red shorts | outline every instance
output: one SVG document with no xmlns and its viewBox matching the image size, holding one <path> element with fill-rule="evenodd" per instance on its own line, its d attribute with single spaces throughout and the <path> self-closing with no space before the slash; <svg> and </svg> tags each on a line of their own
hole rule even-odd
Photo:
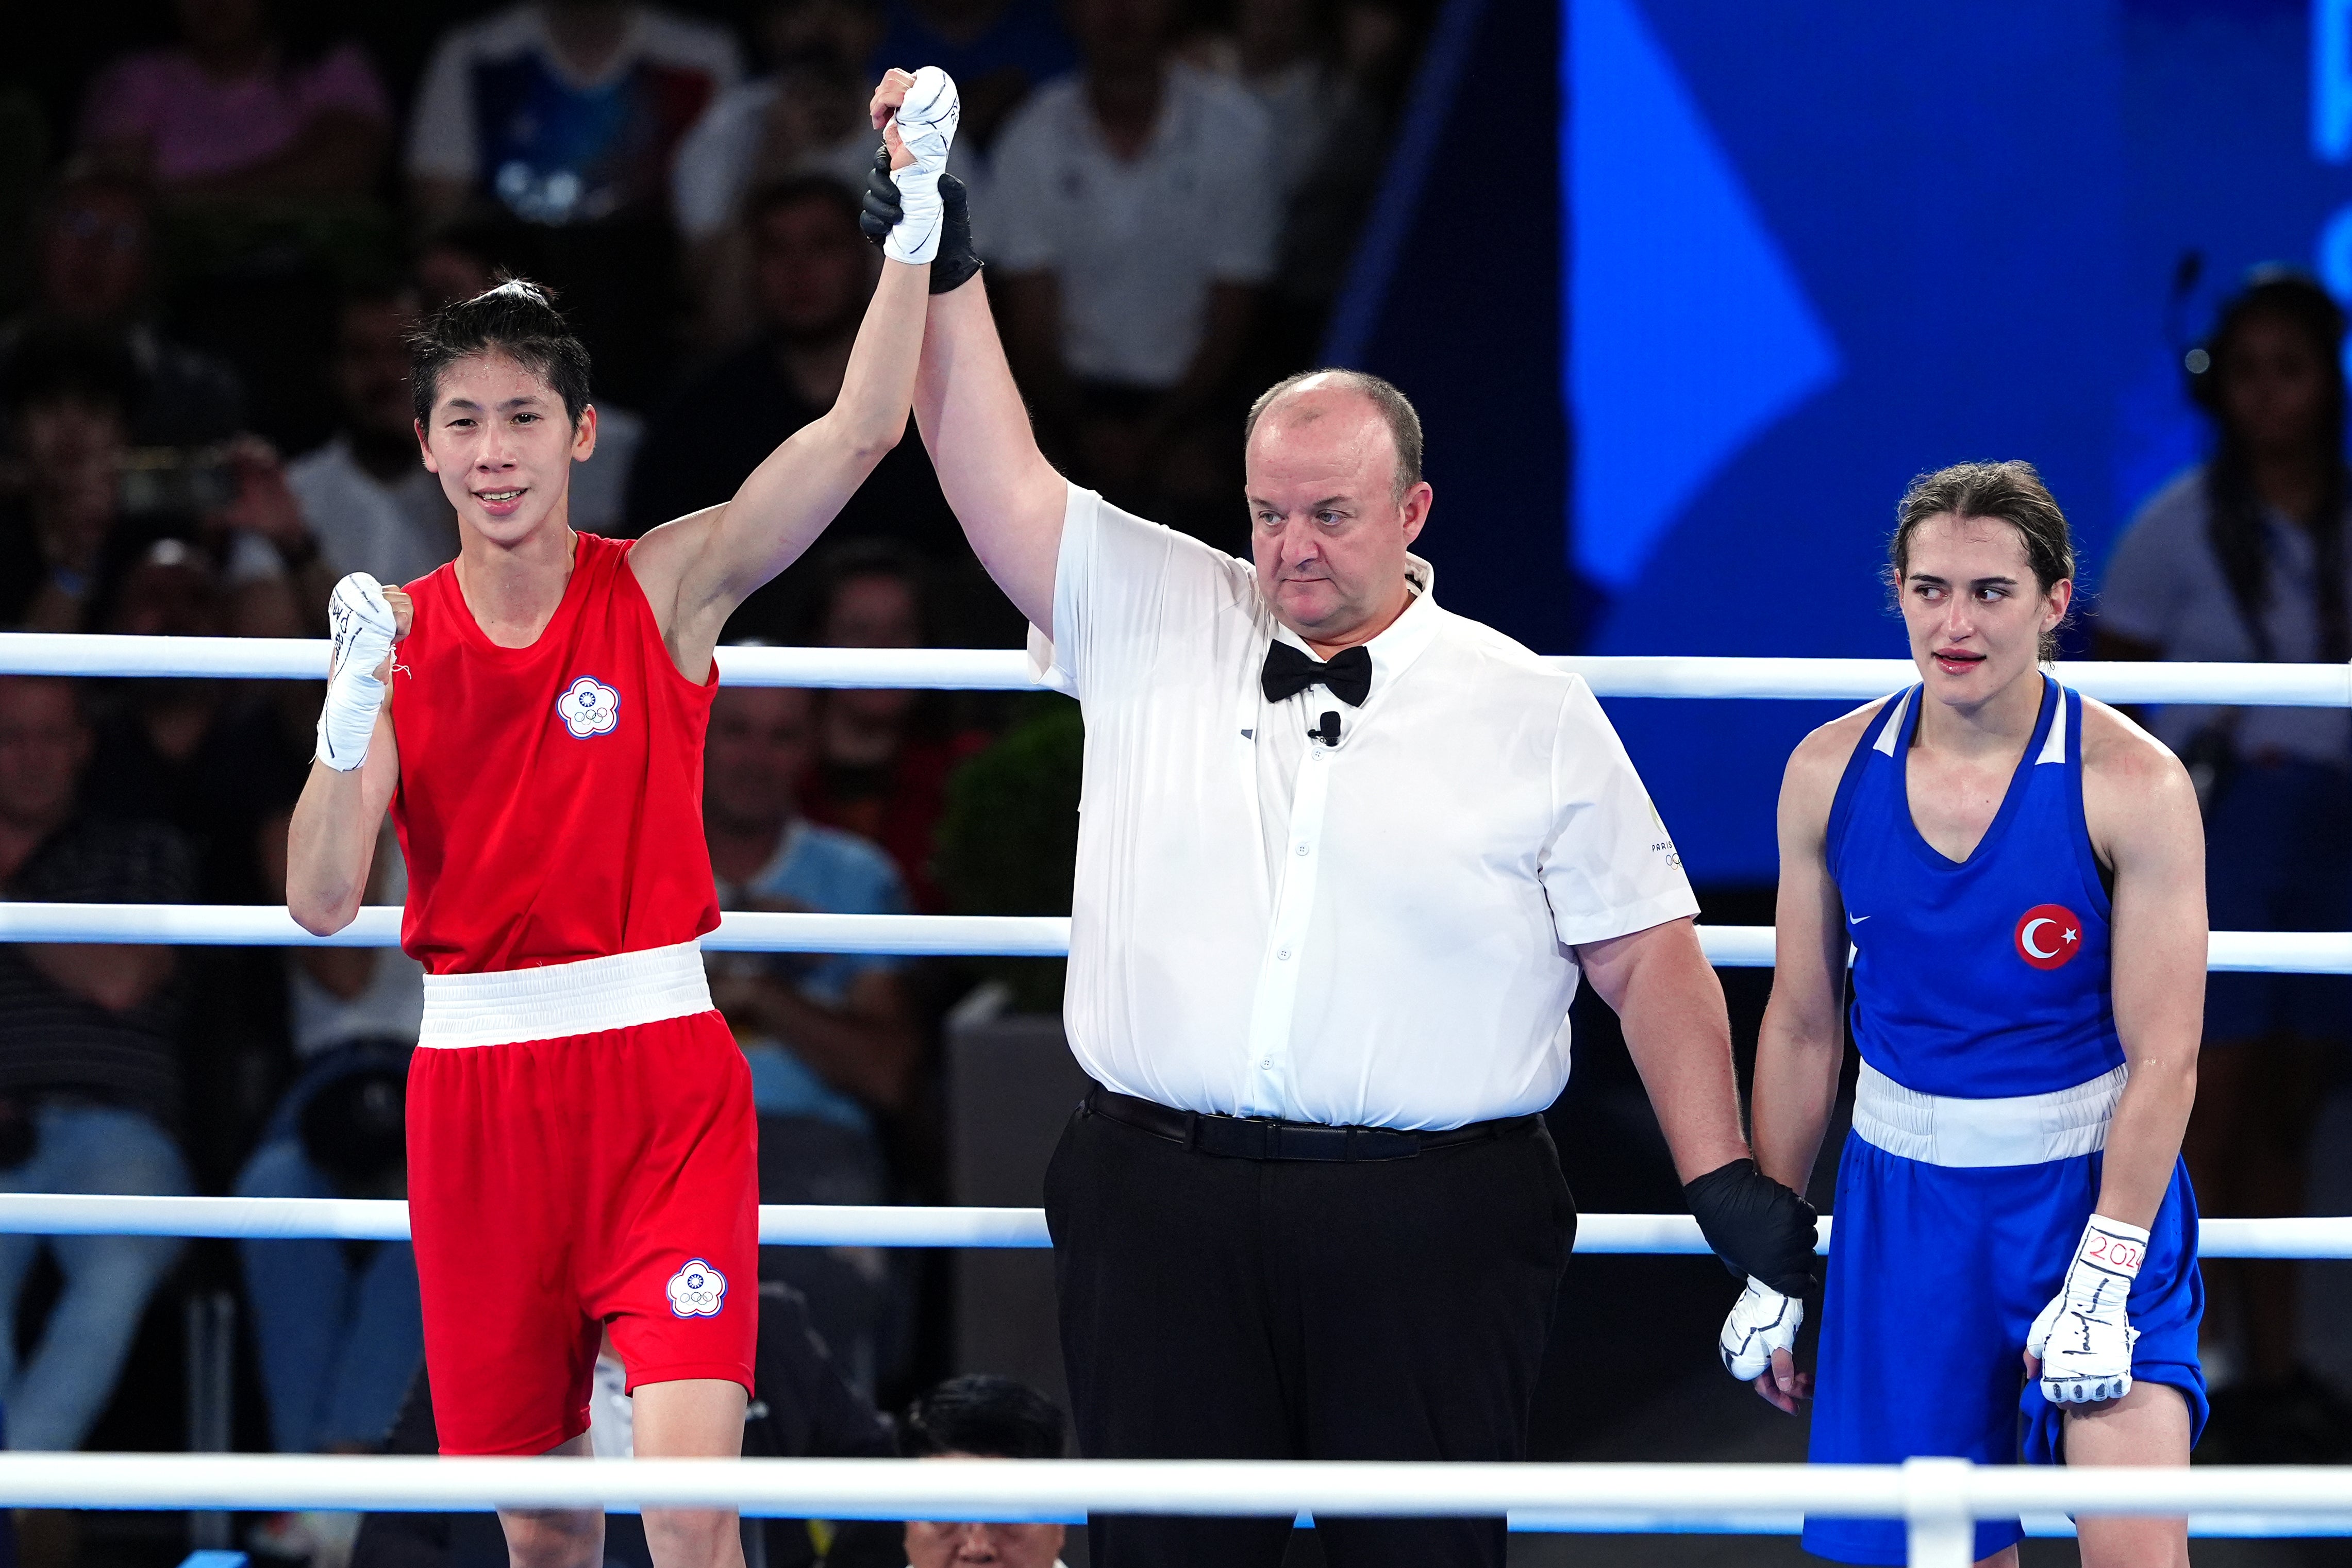
<svg viewBox="0 0 2352 1568">
<path fill-rule="evenodd" d="M 706 1012 L 556 1039 L 415 1051 L 407 1089 L 410 1205 L 429 1376 L 441 1452 L 455 1455 L 540 1455 L 588 1430 L 592 1371 L 605 1327 L 628 1371 L 628 1385 L 683 1379 L 729 1379 L 751 1389 L 757 1334 L 757 1131 L 747 1063 L 719 1014 Z"/>
</svg>

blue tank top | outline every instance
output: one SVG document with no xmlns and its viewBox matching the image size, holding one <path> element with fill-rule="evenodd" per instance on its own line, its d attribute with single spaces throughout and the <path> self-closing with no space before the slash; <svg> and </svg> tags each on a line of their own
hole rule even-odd
<svg viewBox="0 0 2352 1568">
<path fill-rule="evenodd" d="M 2037 726 L 1990 827 L 1965 861 L 1952 862 L 1918 832 L 1907 799 L 1906 760 L 1925 699 L 1916 685 L 1884 705 L 1849 761 L 1832 807 L 1825 844 L 1828 868 L 1842 895 L 1853 947 L 1852 1026 L 1864 1060 L 1901 1085 L 1919 1092 L 1976 1100 L 2036 1094 L 2069 1088 L 2108 1072 L 2125 1061 L 2112 1011 L 2109 902 L 2085 826 L 2081 770 L 2082 698 L 2047 679 Z"/>
</svg>

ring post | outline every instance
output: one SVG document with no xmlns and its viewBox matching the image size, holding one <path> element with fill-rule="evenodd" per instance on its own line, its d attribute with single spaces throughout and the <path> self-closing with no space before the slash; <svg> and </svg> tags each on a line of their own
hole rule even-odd
<svg viewBox="0 0 2352 1568">
<path fill-rule="evenodd" d="M 1974 1465 L 1962 1458 L 1910 1458 L 1902 1466 L 1910 1568 L 1972 1568 L 1974 1562 L 1974 1521 L 1969 1507 L 1969 1479 Z"/>
</svg>

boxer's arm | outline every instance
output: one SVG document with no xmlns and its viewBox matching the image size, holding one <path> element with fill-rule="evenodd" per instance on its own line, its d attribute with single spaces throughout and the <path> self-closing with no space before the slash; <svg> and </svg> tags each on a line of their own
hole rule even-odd
<svg viewBox="0 0 2352 1568">
<path fill-rule="evenodd" d="M 289 826 L 286 896 L 289 915 L 305 930 L 322 937 L 341 931 L 352 921 L 365 899 L 378 832 L 398 782 L 399 763 L 389 710 L 379 715 L 367 758 L 359 767 L 343 773 L 314 760 Z"/>
<path fill-rule="evenodd" d="M 376 710 L 364 757 L 356 765 L 339 770 L 321 758 L 314 761 L 288 826 L 286 899 L 289 914 L 299 925 L 316 935 L 331 935 L 351 923 L 365 898 L 380 828 L 399 781 L 399 757 L 390 709 L 393 657 L 387 653 L 372 674 L 384 688 L 382 706 Z M 414 610 L 409 597 L 398 589 L 383 589 L 382 597 L 392 611 L 398 637 L 404 637 L 413 625 Z"/>
<path fill-rule="evenodd" d="M 1814 731 L 1798 746 L 1785 770 L 1777 815 L 1780 872 L 1776 910 L 1776 954 L 1771 993 L 1759 1033 L 1750 1105 L 1751 1134 L 1762 1173 L 1801 1194 L 1807 1190 L 1834 1102 L 1844 1048 L 1843 1002 L 1848 948 L 1843 903 L 1826 864 L 1826 828 L 1831 807 L 1843 769 L 1877 704 Z"/>
<path fill-rule="evenodd" d="M 923 335 L 930 266 L 887 258 L 856 337 L 840 393 L 831 410 L 787 437 L 745 480 L 730 500 L 649 531 L 632 552 L 631 567 L 656 616 L 675 661 L 691 679 L 702 679 L 727 618 L 744 599 L 804 553 L 906 431 Z M 883 128 L 895 170 L 914 164 L 894 124 Z"/>
<path fill-rule="evenodd" d="M 993 580 L 1034 626 L 1051 637 L 1057 556 L 1070 487 L 1040 451 L 995 325 L 982 278 L 931 299 L 915 393 L 915 415 L 943 490 L 975 552 Z"/>
<path fill-rule="evenodd" d="M 2130 1074 L 2107 1132 L 2097 1214 L 2139 1228 L 2150 1227 L 2167 1193 L 2194 1099 L 2208 952 L 2202 824 L 2190 778 L 2170 752 L 2114 710 L 2086 700 L 2084 730 L 2084 805 L 2093 846 L 2114 871 L 2110 917 L 2114 1015 Z"/>
</svg>

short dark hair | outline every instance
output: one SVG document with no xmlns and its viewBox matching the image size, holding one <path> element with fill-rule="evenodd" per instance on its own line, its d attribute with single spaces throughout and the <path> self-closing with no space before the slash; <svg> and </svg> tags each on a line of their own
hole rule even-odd
<svg viewBox="0 0 2352 1568">
<path fill-rule="evenodd" d="M 1277 383 L 1257 397 L 1247 413 L 1244 433 L 1245 447 L 1261 418 L 1272 405 L 1311 378 L 1328 377 L 1334 384 L 1362 395 L 1371 402 L 1390 429 L 1398 461 L 1392 496 L 1400 501 L 1423 478 L 1423 432 L 1417 412 L 1402 391 L 1387 380 L 1362 371 L 1335 368 L 1301 372 Z"/>
<path fill-rule="evenodd" d="M 1066 1423 L 1062 1411 L 1040 1392 L 1013 1379 L 988 1374 L 969 1374 L 950 1379 L 914 1400 L 898 1426 L 901 1456 L 913 1458 L 946 1454 L 962 1454 L 987 1458 L 1051 1459 L 1064 1457 Z"/>
<path fill-rule="evenodd" d="M 856 225 L 862 210 L 861 195 L 846 184 L 826 174 L 804 173 L 767 182 L 755 188 L 745 200 L 742 218 L 747 226 L 755 227 L 772 212 L 806 202 L 820 202 L 835 209 L 848 225 Z"/>
<path fill-rule="evenodd" d="M 552 302 L 551 291 L 521 278 L 507 277 L 483 294 L 441 307 L 409 334 L 416 420 L 429 426 L 441 372 L 458 360 L 486 353 L 501 354 L 546 380 L 564 404 L 568 416 L 576 426 L 590 400 L 591 367 L 588 352 Z"/>
<path fill-rule="evenodd" d="M 2076 562 L 2067 519 L 2033 466 L 2023 460 L 1961 463 L 1915 477 L 1898 504 L 1896 526 L 1889 541 L 1885 582 L 1898 603 L 1912 539 L 1922 523 L 1939 516 L 1998 520 L 2016 529 L 2040 591 L 2046 595 L 2056 584 L 2075 577 Z M 2057 632 L 2066 622 L 2063 620 L 2042 638 L 2041 658 L 2055 658 Z"/>
</svg>

